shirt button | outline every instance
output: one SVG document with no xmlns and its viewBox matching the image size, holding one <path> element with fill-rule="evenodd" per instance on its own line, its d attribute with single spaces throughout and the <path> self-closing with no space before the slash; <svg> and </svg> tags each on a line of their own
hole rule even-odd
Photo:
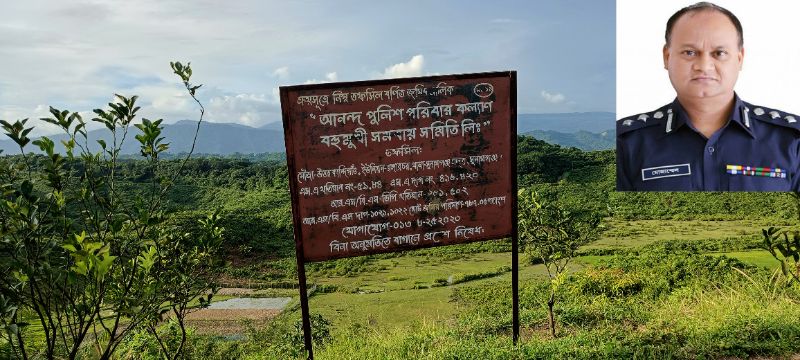
<svg viewBox="0 0 800 360">
<path fill-rule="evenodd" d="M 708 147 L 708 152 L 713 155 L 713 154 L 715 150 L 715 148 L 713 147 Z"/>
</svg>

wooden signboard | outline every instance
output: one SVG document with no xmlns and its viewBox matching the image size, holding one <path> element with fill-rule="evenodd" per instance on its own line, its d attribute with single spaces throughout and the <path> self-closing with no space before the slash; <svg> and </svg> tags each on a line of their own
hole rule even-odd
<svg viewBox="0 0 800 360">
<path fill-rule="evenodd" d="M 293 215 L 298 253 L 306 262 L 510 237 L 513 232 L 515 220 L 512 210 L 515 206 L 514 178 L 516 132 L 515 71 L 372 81 L 291 86 L 280 88 L 291 191 Z"/>
</svg>

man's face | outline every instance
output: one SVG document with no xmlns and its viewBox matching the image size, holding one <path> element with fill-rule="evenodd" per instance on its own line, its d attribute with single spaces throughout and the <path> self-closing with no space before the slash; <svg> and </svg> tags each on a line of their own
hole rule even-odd
<svg viewBox="0 0 800 360">
<path fill-rule="evenodd" d="M 737 31 L 730 19 L 723 14 L 716 11 L 699 11 L 685 14 L 677 20 L 673 27 L 670 42 L 663 49 L 664 66 L 668 71 L 670 80 L 679 98 L 699 100 L 733 96 L 733 89 L 742 65 L 744 50 L 739 48 Z"/>
</svg>

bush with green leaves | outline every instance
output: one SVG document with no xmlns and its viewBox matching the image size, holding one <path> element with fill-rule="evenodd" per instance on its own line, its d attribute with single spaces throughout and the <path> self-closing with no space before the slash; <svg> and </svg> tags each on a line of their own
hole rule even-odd
<svg viewBox="0 0 800 360">
<path fill-rule="evenodd" d="M 766 357 L 787 358 L 797 353 L 800 336 L 800 288 L 783 286 L 772 272 L 725 256 L 687 251 L 679 253 L 663 253 L 660 246 L 653 246 L 634 253 L 601 260 L 596 264 L 573 270 L 558 295 L 557 315 L 563 330 L 558 338 L 552 339 L 547 328 L 548 314 L 544 304 L 549 300 L 549 280 L 535 277 L 521 284 L 520 293 L 521 324 L 524 336 L 520 346 L 512 349 L 510 339 L 511 317 L 508 309 L 511 305 L 511 290 L 507 280 L 482 282 L 454 288 L 450 299 L 459 309 L 455 325 L 436 327 L 441 332 L 430 342 L 432 347 L 415 350 L 411 357 L 437 352 L 448 354 L 467 348 L 473 349 L 459 358 L 487 358 L 484 354 L 501 351 L 505 345 L 513 354 L 499 358 L 568 358 L 581 359 Z M 355 357 L 372 352 L 374 347 L 384 347 L 390 358 L 403 356 L 403 349 L 396 345 L 425 333 L 421 330 L 409 331 L 403 328 L 404 333 L 386 337 L 383 332 L 375 332 L 381 338 L 369 338 L 353 351 Z M 323 352 L 329 354 L 344 348 L 331 345 Z M 351 336 L 337 333 L 335 338 Z M 393 347 L 383 346 L 388 341 Z"/>
<path fill-rule="evenodd" d="M 771 227 L 768 229 L 763 229 L 764 240 L 763 247 L 769 251 L 776 259 L 780 261 L 782 271 L 789 283 L 796 283 L 800 284 L 800 231 L 781 231 L 779 228 Z"/>
<path fill-rule="evenodd" d="M 602 228 L 600 214 L 593 211 L 569 211 L 560 203 L 554 199 L 541 196 L 536 192 L 529 189 L 524 189 L 519 192 L 518 232 L 522 251 L 526 251 L 531 259 L 539 259 L 544 265 L 549 276 L 550 284 L 549 298 L 547 302 L 549 317 L 549 325 L 551 336 L 556 337 L 554 313 L 553 309 L 556 299 L 557 292 L 566 279 L 566 270 L 569 263 L 577 254 L 579 248 L 597 239 Z"/>
<path fill-rule="evenodd" d="M 782 271 L 787 281 L 787 285 L 795 284 L 800 285 L 800 231 L 786 229 L 782 230 L 776 227 L 771 227 L 767 229 L 762 229 L 763 241 L 761 246 L 768 251 L 774 258 L 780 262 Z M 795 204 L 794 210 L 798 220 L 800 220 L 800 192 L 795 192 L 791 194 Z"/>
<path fill-rule="evenodd" d="M 164 200 L 180 171 L 165 172 L 158 157 L 170 148 L 162 134 L 162 120 L 137 119 L 137 96 L 128 97 L 117 94 L 107 109 L 95 109 L 93 121 L 100 123 L 110 132 L 112 141 L 97 140 L 101 151 L 91 151 L 86 122 L 78 112 L 50 108 L 51 117 L 40 119 L 58 127 L 69 137 L 62 142 L 65 153 L 58 152 L 53 141 L 46 137 L 31 141 L 27 119 L 11 122 L 0 120 L 4 131 L 20 148 L 21 156 L 0 158 L 0 316 L 9 353 L 17 358 L 75 358 L 88 349 L 101 359 L 110 359 L 118 345 L 136 329 L 145 329 L 154 335 L 164 356 L 171 359 L 180 356 L 187 335 L 183 320 L 195 301 L 202 307 L 208 304 L 215 289 L 215 278 L 221 263 L 218 255 L 222 238 L 218 214 L 205 215 L 191 231 L 171 226 Z M 130 194 L 119 185 L 120 149 L 130 139 L 131 125 L 139 131 L 133 137 L 139 144 L 149 181 L 146 191 Z M 181 331 L 177 342 L 160 342 L 158 324 L 166 317 L 174 318 Z M 171 66 L 193 99 L 199 86 L 190 83 L 191 66 L 175 62 Z M 44 156 L 27 151 L 28 145 L 35 145 Z M 199 101 L 200 109 L 199 128 L 204 112 Z"/>
</svg>

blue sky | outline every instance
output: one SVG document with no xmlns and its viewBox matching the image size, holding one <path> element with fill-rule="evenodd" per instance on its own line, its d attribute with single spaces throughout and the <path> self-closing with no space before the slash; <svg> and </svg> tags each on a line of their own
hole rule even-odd
<svg viewBox="0 0 800 360">
<path fill-rule="evenodd" d="M 613 0 L 467 1 L 189 1 L 70 1 L 38 0 L 26 2 L 4 2 L 0 7 L 5 19 L 0 25 L 0 119 L 38 118 L 47 114 L 48 105 L 83 112 L 88 118 L 92 109 L 103 106 L 116 93 L 140 95 L 141 115 L 150 118 L 164 118 L 167 123 L 196 117 L 196 111 L 169 68 L 169 60 L 192 61 L 196 82 L 205 84 L 198 94 L 207 107 L 207 120 L 258 126 L 281 120 L 277 86 L 314 82 L 362 80 L 382 78 L 506 70 L 518 70 L 518 104 L 520 113 L 615 111 L 615 4 Z M 54 131 L 45 124 L 37 124 L 40 134 Z"/>
</svg>

